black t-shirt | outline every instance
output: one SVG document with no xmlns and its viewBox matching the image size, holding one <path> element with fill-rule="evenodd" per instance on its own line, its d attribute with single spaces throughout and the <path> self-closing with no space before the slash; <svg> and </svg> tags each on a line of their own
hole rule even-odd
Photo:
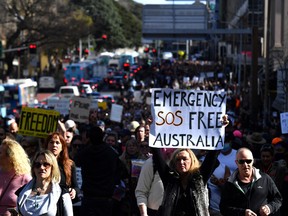
<svg viewBox="0 0 288 216">
<path fill-rule="evenodd" d="M 250 191 L 252 183 L 253 182 L 245 183 L 239 180 L 239 178 L 236 179 L 238 179 L 238 183 L 240 187 L 241 187 L 245 194 L 246 194 Z"/>
</svg>

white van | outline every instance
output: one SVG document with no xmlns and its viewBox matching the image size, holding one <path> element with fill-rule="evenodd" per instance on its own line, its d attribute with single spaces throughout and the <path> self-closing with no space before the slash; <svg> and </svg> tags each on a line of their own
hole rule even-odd
<svg viewBox="0 0 288 216">
<path fill-rule="evenodd" d="M 43 76 L 39 78 L 38 84 L 38 88 L 39 92 L 50 91 L 55 91 L 56 87 L 56 83 L 54 77 L 50 76 Z"/>
<path fill-rule="evenodd" d="M 80 92 L 79 91 L 78 86 L 61 86 L 59 90 L 60 97 L 69 98 L 71 98 L 75 96 L 80 96 Z"/>
</svg>

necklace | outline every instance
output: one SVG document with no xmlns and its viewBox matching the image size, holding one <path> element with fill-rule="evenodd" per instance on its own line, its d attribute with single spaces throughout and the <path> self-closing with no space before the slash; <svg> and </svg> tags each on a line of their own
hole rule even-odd
<svg viewBox="0 0 288 216">
<path fill-rule="evenodd" d="M 45 193 L 43 192 L 47 189 L 41 188 L 35 188 L 34 187 L 33 192 L 35 192 L 37 196 L 41 195 L 43 193 Z"/>
<path fill-rule="evenodd" d="M 41 187 L 35 187 L 33 190 L 33 192 L 35 192 L 37 196 L 38 196 L 45 193 L 49 186 L 49 183 L 47 186 Z"/>
<path fill-rule="evenodd" d="M 37 200 L 37 197 L 43 194 L 45 194 L 45 193 L 47 190 L 50 184 L 48 184 L 43 187 L 35 187 L 32 191 L 36 193 L 35 198 L 34 207 L 36 210 L 39 206 L 39 204 Z"/>
</svg>

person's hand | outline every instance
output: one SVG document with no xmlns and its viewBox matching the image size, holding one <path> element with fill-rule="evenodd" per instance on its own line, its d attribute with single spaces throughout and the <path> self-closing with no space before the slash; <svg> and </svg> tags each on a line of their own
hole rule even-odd
<svg viewBox="0 0 288 216">
<path fill-rule="evenodd" d="M 72 200 L 73 199 L 74 199 L 76 195 L 76 190 L 72 188 L 69 188 L 69 194 Z"/>
<path fill-rule="evenodd" d="M 257 216 L 257 214 L 251 210 L 250 209 L 246 209 L 245 212 L 245 216 Z"/>
<path fill-rule="evenodd" d="M 263 205 L 265 206 L 261 206 L 260 209 L 260 215 L 262 216 L 266 216 L 270 214 L 270 207 L 269 209 L 268 205 Z"/>
<path fill-rule="evenodd" d="M 222 119 L 221 122 L 224 127 L 228 126 L 229 124 L 228 116 L 226 113 L 223 117 L 222 115 Z"/>
</svg>

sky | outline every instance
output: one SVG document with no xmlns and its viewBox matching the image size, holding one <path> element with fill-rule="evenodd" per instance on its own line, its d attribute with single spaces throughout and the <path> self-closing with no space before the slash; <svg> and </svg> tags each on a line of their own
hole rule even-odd
<svg viewBox="0 0 288 216">
<path fill-rule="evenodd" d="M 165 0 L 134 0 L 135 2 L 140 3 L 144 5 L 145 4 L 173 4 L 173 0 L 167 0 L 169 1 Z M 174 4 L 190 4 L 195 1 L 192 0 L 188 0 L 184 1 L 174 0 Z"/>
</svg>

